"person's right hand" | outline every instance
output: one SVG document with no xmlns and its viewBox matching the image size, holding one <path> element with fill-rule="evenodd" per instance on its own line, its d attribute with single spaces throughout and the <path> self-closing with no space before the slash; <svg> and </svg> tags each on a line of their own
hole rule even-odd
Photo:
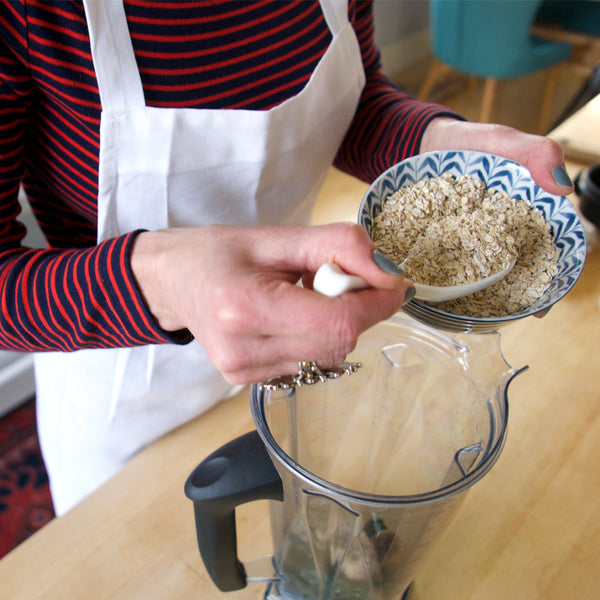
<svg viewBox="0 0 600 600">
<path fill-rule="evenodd" d="M 318 227 L 281 226 L 263 227 L 208 226 L 197 228 L 167 229 L 137 235 L 132 254 L 132 268 L 141 292 L 158 323 L 165 330 L 188 328 L 205 349 L 213 363 L 231 383 L 245 384 L 265 380 L 272 376 L 296 372 L 300 360 L 315 361 L 323 368 L 343 362 L 363 331 L 394 314 L 403 304 L 411 282 L 402 275 L 388 273 L 376 265 L 372 258 L 375 246 L 364 229 L 353 224 L 335 224 Z M 346 272 L 364 278 L 372 288 L 349 292 L 335 298 L 322 296 L 311 289 L 314 274 L 321 265 L 333 261 Z M 301 279 L 305 287 L 296 285 Z"/>
</svg>

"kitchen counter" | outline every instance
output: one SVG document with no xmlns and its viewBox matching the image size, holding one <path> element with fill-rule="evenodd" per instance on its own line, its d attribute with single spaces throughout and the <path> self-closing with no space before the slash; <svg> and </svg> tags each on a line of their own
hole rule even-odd
<svg viewBox="0 0 600 600">
<path fill-rule="evenodd" d="M 576 113 L 553 130 L 548 136 L 562 145 L 566 158 L 576 161 L 583 161 L 587 163 L 595 163 L 600 161 L 600 93 Z"/>
<path fill-rule="evenodd" d="M 597 599 L 600 574 L 600 395 L 598 376 L 600 369 L 600 248 L 590 251 L 584 271 L 574 290 L 542 319 L 529 318 L 501 329 L 505 359 L 514 367 L 530 366 L 509 388 L 510 411 L 507 443 L 498 463 L 486 477 L 472 488 L 456 517 L 417 576 L 411 600 L 430 600 Z M 222 594 L 212 584 L 198 555 L 191 502 L 183 495 L 184 480 L 199 461 L 222 444 L 252 428 L 247 390 L 169 435 L 136 457 L 114 478 L 63 517 L 58 517 L 0 561 L 0 596 L 1 600 L 104 599 L 218 599 L 241 600 L 262 598 L 264 585 L 252 584 L 242 591 Z M 315 223 L 354 219 L 366 185 L 332 170 L 325 184 L 315 214 Z M 270 552 L 266 501 L 242 506 L 237 514 L 242 561 Z M 581 167 L 569 162 L 572 177 Z"/>
</svg>

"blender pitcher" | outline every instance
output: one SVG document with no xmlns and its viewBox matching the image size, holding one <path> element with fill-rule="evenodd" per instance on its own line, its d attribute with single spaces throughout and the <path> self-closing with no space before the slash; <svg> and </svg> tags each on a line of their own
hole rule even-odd
<svg viewBox="0 0 600 600">
<path fill-rule="evenodd" d="M 190 475 L 184 489 L 194 504 L 199 549 L 206 567 L 219 589 L 226 591 L 243 588 L 248 581 L 267 581 L 266 600 L 399 600 L 406 592 L 433 543 L 440 537 L 461 503 L 468 488 L 487 473 L 499 457 L 505 440 L 508 408 L 507 386 L 517 373 L 502 357 L 499 333 L 468 335 L 468 344 L 410 320 L 394 317 L 363 334 L 352 356 L 363 363 L 356 372 L 312 385 L 292 385 L 283 390 L 256 385 L 251 388 L 251 408 L 256 430 L 222 447 L 202 462 Z M 256 499 L 269 499 L 273 543 L 272 570 L 261 577 L 248 577 L 236 554 L 235 506 Z"/>
</svg>

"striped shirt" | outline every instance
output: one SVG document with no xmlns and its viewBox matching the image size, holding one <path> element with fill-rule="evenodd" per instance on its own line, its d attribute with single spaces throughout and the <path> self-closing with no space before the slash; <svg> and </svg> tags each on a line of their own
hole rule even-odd
<svg viewBox="0 0 600 600">
<path fill-rule="evenodd" d="M 163 332 L 147 309 L 133 278 L 129 261 L 135 231 L 96 245 L 100 114 L 101 108 L 82 1 L 0 1 L 0 302 L 0 348 L 34 351 L 133 346 L 151 343 L 183 343 L 190 340 L 189 331 Z M 317 1 L 225 0 L 172 1 L 125 0 L 125 11 L 147 104 L 157 107 L 270 109 L 301 91 L 332 39 Z M 371 0 L 350 0 L 349 16 L 359 41 L 367 82 L 354 120 L 334 162 L 341 169 L 369 182 L 390 165 L 418 151 L 422 134 L 430 119 L 448 112 L 441 106 L 420 103 L 399 92 L 381 73 L 379 53 L 374 43 Z M 20 244 L 26 232 L 19 220 L 18 186 L 22 185 L 49 245 L 44 249 L 27 249 Z"/>
</svg>

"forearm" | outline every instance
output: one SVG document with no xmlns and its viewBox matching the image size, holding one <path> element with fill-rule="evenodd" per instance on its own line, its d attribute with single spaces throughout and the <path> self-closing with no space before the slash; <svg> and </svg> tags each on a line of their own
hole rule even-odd
<svg viewBox="0 0 600 600">
<path fill-rule="evenodd" d="M 0 343 L 3 348 L 22 351 L 43 351 L 54 350 L 71 351 L 86 348 L 100 348 L 134 346 L 151 343 L 184 342 L 189 340 L 189 334 L 182 332 L 169 333 L 162 331 L 148 310 L 138 290 L 129 265 L 131 246 L 135 237 L 134 233 L 86 249 L 60 250 L 39 250 L 9 249 L 0 254 L 0 290 L 1 308 Z"/>
<path fill-rule="evenodd" d="M 380 55 L 374 39 L 374 28 L 371 2 L 357 2 L 352 16 L 354 29 L 359 42 L 366 82 L 356 113 L 338 153 L 335 163 L 338 168 L 368 182 L 373 181 L 380 173 L 399 161 L 420 151 L 422 138 L 431 120 L 441 116 L 448 116 L 458 120 L 463 118 L 441 105 L 420 102 L 398 89 L 382 72 Z"/>
<path fill-rule="evenodd" d="M 419 102 L 399 90 L 381 74 L 377 73 L 370 77 L 364 90 L 355 117 L 338 153 L 335 164 L 338 168 L 368 182 L 372 181 L 382 172 L 394 164 L 421 151 L 422 139 L 430 122 L 438 117 L 449 117 L 456 121 L 463 118 L 440 105 Z"/>
</svg>

